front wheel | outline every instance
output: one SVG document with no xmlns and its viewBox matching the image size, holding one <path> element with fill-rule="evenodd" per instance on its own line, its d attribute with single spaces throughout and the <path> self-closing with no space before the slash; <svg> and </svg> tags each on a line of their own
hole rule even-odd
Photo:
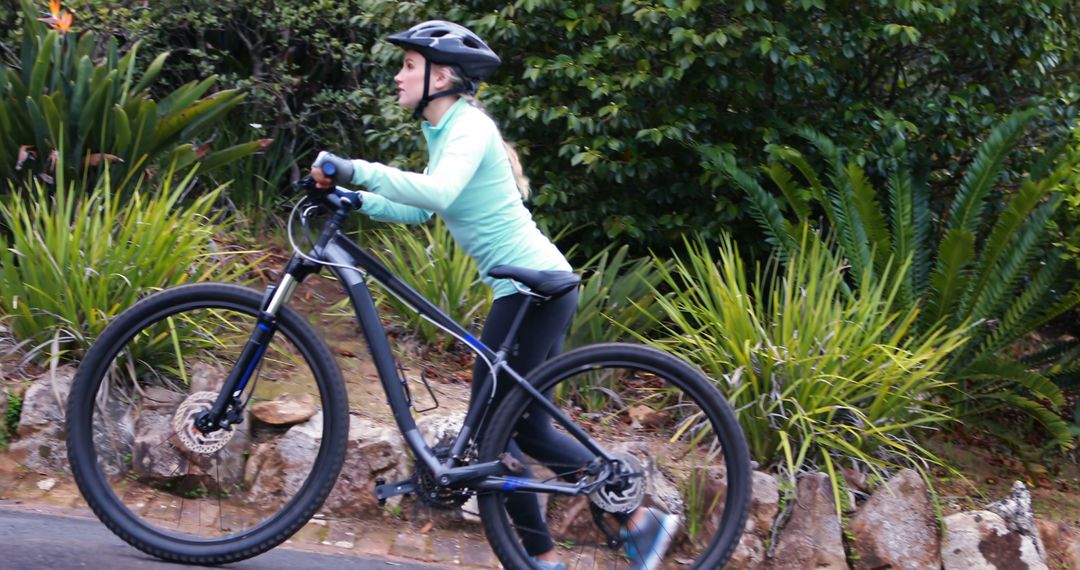
<svg viewBox="0 0 1080 570">
<path fill-rule="evenodd" d="M 263 295 L 244 287 L 208 283 L 173 288 L 150 296 L 123 313 L 102 332 L 79 367 L 68 402 L 66 431 L 69 461 L 79 489 L 96 515 L 117 535 L 140 550 L 163 559 L 185 563 L 222 564 L 254 556 L 284 541 L 309 520 L 329 493 L 343 462 L 348 428 L 348 404 L 339 369 L 329 350 L 300 315 L 285 307 L 278 312 L 276 330 L 261 356 L 245 371 L 251 377 L 239 398 L 245 403 L 229 428 L 205 433 L 195 428 L 195 419 L 210 407 L 257 324 Z"/>
<path fill-rule="evenodd" d="M 553 545 L 557 556 L 570 568 L 639 568 L 645 558 L 647 568 L 720 568 L 730 557 L 742 532 L 751 499 L 751 466 L 747 445 L 735 416 L 716 387 L 698 369 L 662 351 L 638 345 L 615 343 L 578 347 L 543 364 L 529 375 L 529 381 L 556 404 L 574 423 L 614 457 L 621 476 L 604 475 L 596 468 L 607 463 L 588 453 L 564 427 L 553 422 L 523 390 L 514 390 L 500 406 L 481 439 L 480 461 L 494 461 L 506 451 L 523 460 L 526 470 L 499 491 L 480 495 L 480 511 L 489 543 L 505 567 L 517 569 L 537 567 L 532 557 Z M 524 481 L 608 482 L 587 497 L 560 494 L 532 495 L 514 490 Z"/>
</svg>

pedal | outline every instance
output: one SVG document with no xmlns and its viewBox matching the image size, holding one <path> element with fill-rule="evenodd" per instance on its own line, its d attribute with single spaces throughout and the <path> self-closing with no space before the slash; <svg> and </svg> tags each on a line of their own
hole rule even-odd
<svg viewBox="0 0 1080 570">
<path fill-rule="evenodd" d="M 522 474 L 525 470 L 525 466 L 509 453 L 504 452 L 498 456 L 499 461 L 513 474 Z"/>
<path fill-rule="evenodd" d="M 414 493 L 416 489 L 416 483 L 410 479 L 387 484 L 384 479 L 380 478 L 376 479 L 375 492 L 375 496 L 382 506 L 388 498 L 405 494 Z"/>
</svg>

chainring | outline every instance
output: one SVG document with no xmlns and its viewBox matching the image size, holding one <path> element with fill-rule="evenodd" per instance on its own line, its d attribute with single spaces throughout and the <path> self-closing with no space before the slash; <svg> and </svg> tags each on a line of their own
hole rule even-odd
<svg viewBox="0 0 1080 570">
<path fill-rule="evenodd" d="M 460 489 L 453 489 L 439 486 L 433 473 L 421 462 L 417 460 L 413 478 L 416 484 L 416 496 L 426 505 L 432 508 L 443 510 L 455 510 L 461 508 L 473 494 Z M 440 462 L 444 461 L 449 457 L 450 451 L 449 447 L 438 447 L 433 450 Z"/>
<path fill-rule="evenodd" d="M 188 450 L 199 455 L 210 455 L 225 447 L 235 434 L 235 430 L 227 429 L 219 429 L 206 435 L 195 427 L 195 421 L 198 416 L 211 408 L 218 397 L 218 393 L 210 391 L 194 392 L 184 400 L 178 407 L 173 416 L 173 427 L 180 442 Z"/>
</svg>

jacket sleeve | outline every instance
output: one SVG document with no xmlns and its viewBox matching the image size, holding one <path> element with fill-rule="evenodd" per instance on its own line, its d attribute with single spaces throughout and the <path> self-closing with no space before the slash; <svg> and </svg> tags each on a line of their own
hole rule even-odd
<svg viewBox="0 0 1080 570">
<path fill-rule="evenodd" d="M 432 211 L 412 206 L 397 203 L 377 194 L 366 191 L 360 191 L 363 201 L 361 212 L 378 221 L 413 224 L 424 223 L 434 215 Z"/>
<path fill-rule="evenodd" d="M 449 133 L 442 155 L 434 169 L 426 173 L 407 172 L 384 164 L 359 160 L 352 161 L 355 167 L 352 183 L 356 185 L 365 186 L 371 192 L 398 204 L 414 207 L 429 211 L 442 212 L 452 204 L 475 174 L 485 153 L 489 139 L 483 129 L 471 128 L 467 125 L 461 125 Z"/>
</svg>

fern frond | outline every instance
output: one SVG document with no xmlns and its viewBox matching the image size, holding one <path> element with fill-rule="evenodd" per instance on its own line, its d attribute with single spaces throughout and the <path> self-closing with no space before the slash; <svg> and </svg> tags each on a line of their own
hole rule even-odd
<svg viewBox="0 0 1080 570">
<path fill-rule="evenodd" d="M 833 214 L 831 204 L 827 196 L 827 192 L 822 181 L 815 170 L 801 153 L 789 147 L 783 147 L 777 151 L 777 156 L 785 160 L 796 168 L 802 175 L 809 185 L 812 196 L 821 204 L 825 212 L 829 225 L 835 227 L 835 218 Z"/>
<path fill-rule="evenodd" d="M 1021 411 L 1043 426 L 1061 449 L 1071 449 L 1074 445 L 1074 438 L 1068 424 L 1060 415 L 1036 402 L 1022 396 L 1007 392 L 998 392 L 987 396 L 1007 404 L 1012 408 Z"/>
<path fill-rule="evenodd" d="M 783 217 L 779 205 L 774 197 L 763 189 L 755 179 L 737 166 L 732 159 L 715 161 L 722 172 L 745 192 L 751 204 L 751 214 L 765 233 L 769 236 L 768 240 L 781 250 L 781 255 L 786 256 L 798 251 L 798 243 L 790 232 L 790 226 Z"/>
<path fill-rule="evenodd" d="M 990 191 L 1003 168 L 1006 157 L 1019 138 L 1027 122 L 1037 114 L 1036 110 L 1016 112 L 994 128 L 966 172 L 958 192 L 949 210 L 948 231 L 961 228 L 973 235 L 977 233 L 986 196 Z"/>
<path fill-rule="evenodd" d="M 888 183 L 893 241 L 893 253 L 895 257 L 903 262 L 909 260 L 914 261 L 913 251 L 915 239 L 915 230 L 913 218 L 913 194 L 910 173 L 899 161 L 894 159 L 891 163 L 892 174 Z M 910 307 L 914 304 L 915 290 L 913 279 L 914 270 L 910 269 L 902 273 L 903 281 L 900 293 L 904 308 Z"/>
<path fill-rule="evenodd" d="M 1054 213 L 1059 196 L 1054 196 L 1050 203 L 1041 204 L 1032 215 L 1022 222 L 1019 232 L 1011 236 L 1011 240 L 1004 248 L 1005 254 L 994 267 L 987 263 L 986 273 L 979 278 L 984 280 L 983 290 L 970 290 L 971 306 L 968 315 L 972 318 L 982 318 L 997 314 L 1002 310 L 1001 303 L 1012 300 L 1006 296 L 1014 290 L 1016 282 L 1027 273 L 1028 260 L 1036 247 L 1048 241 L 1047 224 Z"/>
<path fill-rule="evenodd" d="M 932 256 L 933 252 L 930 239 L 932 222 L 933 218 L 929 203 L 929 189 L 923 180 L 912 177 L 912 213 L 911 222 L 913 227 L 912 258 L 910 272 L 915 298 L 921 298 L 928 292 L 932 263 Z"/>
<path fill-rule="evenodd" d="M 883 271 L 890 258 L 893 248 L 889 229 L 876 194 L 876 190 L 867 178 L 863 169 L 853 161 L 848 164 L 846 171 L 847 182 L 852 190 L 854 207 L 859 214 L 865 234 L 869 240 L 872 250 L 874 267 L 879 273 Z"/>
<path fill-rule="evenodd" d="M 992 388 L 996 389 L 997 384 L 1006 383 L 1027 391 L 1033 398 L 1047 400 L 1058 410 L 1065 405 L 1064 393 L 1047 377 L 1029 369 L 1021 362 L 1007 357 L 999 356 L 992 356 L 986 359 L 970 362 L 961 370 L 954 373 L 956 378 L 991 384 Z"/>
<path fill-rule="evenodd" d="M 1032 293 L 1032 299 L 1022 299 L 1026 302 L 1031 302 L 1031 312 L 1013 318 L 1011 308 L 1005 317 L 1010 321 L 1003 321 L 1003 325 L 999 329 L 1002 333 L 1000 338 L 995 337 L 992 342 L 987 342 L 985 347 L 980 349 L 980 354 L 987 354 L 1000 350 L 1012 342 L 1057 318 L 1061 315 L 1080 305 L 1080 283 L 1076 284 L 1067 294 L 1061 296 L 1057 303 L 1040 313 L 1038 310 L 1048 299 L 1041 298 L 1054 282 L 1050 278 L 1051 284 L 1041 290 L 1041 294 Z M 1049 268 L 1050 263 L 1040 271 L 1040 275 Z M 1016 322 L 1010 322 L 1014 318 Z M 1022 296 L 1027 295 L 1027 291 Z"/>
<path fill-rule="evenodd" d="M 1017 297 L 1013 301 L 993 332 L 986 336 L 981 343 L 976 342 L 978 349 L 973 358 L 979 358 L 983 355 L 994 355 L 1033 328 L 1029 324 L 1034 321 L 1040 307 L 1047 303 L 1047 295 L 1055 284 L 1062 269 L 1063 262 L 1056 256 L 1052 255 Z"/>
<path fill-rule="evenodd" d="M 773 182 L 782 192 L 787 202 L 791 207 L 793 212 L 801 223 L 805 223 L 809 217 L 810 209 L 808 204 L 802 195 L 806 191 L 797 186 L 791 173 L 784 166 L 777 162 L 760 168 Z"/>
<path fill-rule="evenodd" d="M 862 219 L 855 205 L 854 191 L 842 176 L 844 169 L 838 163 L 834 168 L 839 172 L 834 174 L 834 187 L 830 193 L 830 200 L 833 205 L 836 225 L 833 229 L 837 236 L 843 252 L 851 268 L 853 279 L 857 282 L 862 282 L 867 271 L 872 271 L 872 256 L 869 242 Z"/>
<path fill-rule="evenodd" d="M 933 275 L 931 276 L 930 295 L 928 302 L 927 323 L 936 323 L 951 313 L 954 306 L 967 286 L 969 279 L 966 273 L 966 267 L 974 257 L 974 235 L 963 228 L 955 228 L 948 231 L 941 242 Z M 950 320 L 958 322 L 955 318 Z"/>
<path fill-rule="evenodd" d="M 1038 352 L 1026 355 L 1019 360 L 1030 368 L 1054 367 L 1052 366 L 1060 367 L 1075 360 L 1080 357 L 1080 340 L 1069 340 L 1071 341 L 1056 342 Z M 1079 361 L 1073 364 L 1080 364 Z"/>
</svg>

